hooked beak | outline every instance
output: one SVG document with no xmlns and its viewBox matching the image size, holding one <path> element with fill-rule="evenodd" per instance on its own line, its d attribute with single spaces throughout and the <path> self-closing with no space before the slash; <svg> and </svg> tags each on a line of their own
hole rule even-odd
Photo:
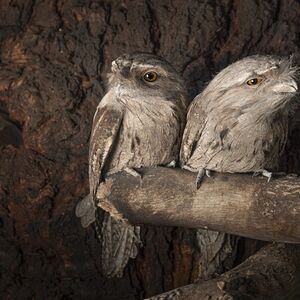
<svg viewBox="0 0 300 300">
<path fill-rule="evenodd" d="M 297 92 L 298 88 L 296 81 L 292 79 L 284 81 L 283 81 L 277 84 L 273 87 L 273 91 L 276 93 L 293 93 Z"/>
</svg>

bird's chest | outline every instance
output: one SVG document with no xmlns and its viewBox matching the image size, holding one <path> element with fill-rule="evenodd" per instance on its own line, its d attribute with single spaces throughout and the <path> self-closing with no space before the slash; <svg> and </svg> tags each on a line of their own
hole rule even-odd
<svg viewBox="0 0 300 300">
<path fill-rule="evenodd" d="M 179 149 L 179 145 L 178 141 L 179 137 L 179 126 L 178 121 L 171 113 L 163 114 L 157 111 L 137 114 L 130 111 L 126 111 L 121 127 L 119 138 L 113 157 L 112 168 L 117 169 L 122 169 L 125 167 L 145 167 L 166 164 L 175 159 Z"/>
<path fill-rule="evenodd" d="M 198 154 L 197 155 L 199 164 L 213 170 L 224 172 L 245 172 L 258 171 L 265 168 L 273 168 L 277 165 L 280 154 L 285 144 L 287 133 L 287 124 L 281 120 L 277 120 L 271 123 L 248 122 L 240 122 L 236 120 L 229 120 L 228 122 L 216 123 L 212 123 L 205 128 L 199 144 Z"/>
</svg>

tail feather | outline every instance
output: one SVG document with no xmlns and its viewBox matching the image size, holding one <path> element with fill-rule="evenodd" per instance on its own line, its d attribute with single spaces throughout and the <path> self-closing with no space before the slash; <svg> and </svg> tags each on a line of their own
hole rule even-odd
<svg viewBox="0 0 300 300">
<path fill-rule="evenodd" d="M 139 248 L 140 246 L 141 248 L 142 244 L 140 237 L 140 227 L 138 226 L 134 226 L 134 235 L 132 247 L 130 255 L 130 258 L 134 259 L 137 256 Z"/>
<path fill-rule="evenodd" d="M 123 271 L 128 262 L 129 258 L 135 258 L 138 252 L 138 248 L 140 241 L 139 227 L 130 225 L 123 222 L 112 217 L 109 213 L 105 212 L 103 220 L 99 225 L 98 221 L 98 217 L 96 222 L 100 229 L 98 229 L 98 236 L 102 245 L 102 266 L 103 272 L 106 277 L 113 277 L 115 276 L 120 277 L 123 275 Z"/>
<path fill-rule="evenodd" d="M 237 249 L 239 237 L 225 233 L 217 232 L 204 229 L 197 229 L 196 233 L 198 244 L 201 254 L 201 262 L 200 266 L 203 279 L 207 279 L 211 277 L 229 270 L 233 267 L 235 256 Z"/>
<path fill-rule="evenodd" d="M 80 218 L 81 224 L 84 228 L 88 227 L 89 225 L 95 221 L 95 211 L 96 209 L 94 203 L 93 198 L 91 194 L 89 194 L 79 202 L 76 206 L 75 213 L 78 218 Z"/>
</svg>

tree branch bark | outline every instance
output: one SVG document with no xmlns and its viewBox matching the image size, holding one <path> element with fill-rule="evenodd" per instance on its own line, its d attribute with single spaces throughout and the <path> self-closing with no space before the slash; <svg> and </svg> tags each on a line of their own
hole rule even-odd
<svg viewBox="0 0 300 300">
<path fill-rule="evenodd" d="M 249 258 L 243 263 L 219 277 L 215 279 L 178 288 L 163 294 L 149 298 L 148 300 L 165 300 L 169 299 L 184 300 L 182 299 L 197 300 L 208 299 L 212 300 L 231 299 L 260 300 L 270 299 L 274 300 L 291 299 L 299 299 L 300 291 L 300 249 L 298 245 L 277 244 L 273 244 L 265 247 Z"/>
<path fill-rule="evenodd" d="M 116 217 L 125 219 L 134 224 L 140 223 L 158 225 L 177 226 L 215 230 L 262 240 L 295 243 L 300 243 L 300 179 L 293 176 L 287 176 L 273 179 L 268 183 L 264 177 L 255 177 L 245 174 L 221 174 L 215 173 L 212 178 L 205 179 L 199 190 L 195 189 L 195 174 L 184 170 L 158 167 L 158 168 L 142 170 L 142 178 L 134 177 L 124 172 L 112 175 L 98 190 L 98 196 L 100 200 L 99 206 L 108 211 Z"/>
</svg>

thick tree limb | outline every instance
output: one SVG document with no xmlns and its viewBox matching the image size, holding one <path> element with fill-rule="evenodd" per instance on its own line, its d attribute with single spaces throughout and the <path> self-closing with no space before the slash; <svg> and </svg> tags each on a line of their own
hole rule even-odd
<svg viewBox="0 0 300 300">
<path fill-rule="evenodd" d="M 300 243 L 300 178 L 289 176 L 272 179 L 268 184 L 265 178 L 242 174 L 214 174 L 212 178 L 206 178 L 198 191 L 195 187 L 195 174 L 183 170 L 158 167 L 153 169 L 144 169 L 142 179 L 123 173 L 115 174 L 106 180 L 105 184 L 98 190 L 98 195 L 101 200 L 99 204 L 102 208 L 109 211 L 117 217 L 126 219 L 135 224 L 143 223 L 156 225 L 179 226 L 194 228 L 202 228 L 230 233 L 243 236 L 270 241 Z"/>
<path fill-rule="evenodd" d="M 261 300 L 270 299 L 274 300 L 291 299 L 299 299 L 300 293 L 300 249 L 298 245 L 277 244 L 273 244 L 265 247 L 238 266 L 218 278 L 201 283 L 197 283 L 178 288 L 163 294 L 147 299 L 150 300 L 165 300 L 170 299 L 175 300 L 182 300 L 186 299 L 193 300 L 200 300 L 204 299 L 215 300 L 245 299 L 246 300 Z"/>
</svg>

